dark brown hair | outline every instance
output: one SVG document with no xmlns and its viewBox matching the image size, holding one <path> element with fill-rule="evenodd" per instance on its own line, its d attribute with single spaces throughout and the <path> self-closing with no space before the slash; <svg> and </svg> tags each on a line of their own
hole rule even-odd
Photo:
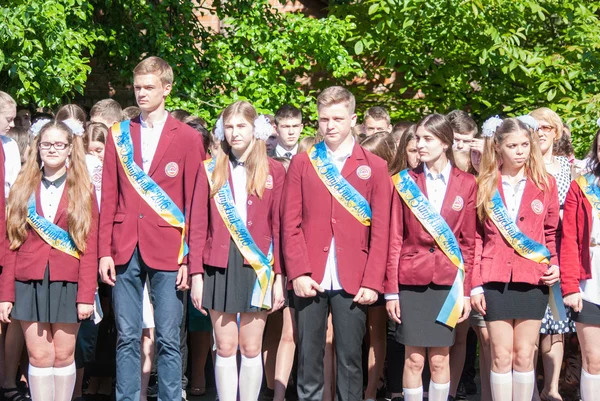
<svg viewBox="0 0 600 401">
<path fill-rule="evenodd" d="M 462 110 L 453 110 L 446 116 L 451 125 L 454 132 L 463 135 L 467 135 L 472 134 L 476 136 L 478 132 L 478 127 L 476 123 L 473 119 L 469 114 Z"/>
<path fill-rule="evenodd" d="M 415 129 L 415 135 L 419 128 L 423 128 L 430 133 L 442 141 L 447 146 L 446 155 L 449 161 L 451 161 L 454 165 L 454 156 L 453 152 L 454 134 L 451 124 L 445 116 L 441 114 L 434 113 L 427 116 L 418 123 Z"/>
<path fill-rule="evenodd" d="M 69 119 L 73 119 L 77 120 L 83 124 L 85 124 L 87 120 L 87 116 L 85 111 L 80 106 L 73 104 L 67 104 L 60 107 L 57 112 L 55 118 L 58 121 L 64 121 Z"/>
<path fill-rule="evenodd" d="M 390 167 L 390 175 L 394 175 L 405 169 L 410 168 L 408 164 L 407 151 L 408 145 L 411 141 L 415 139 L 416 128 L 416 124 L 412 124 L 406 131 L 402 136 L 398 145 L 395 156 Z"/>
<path fill-rule="evenodd" d="M 366 138 L 362 141 L 360 145 L 367 150 L 372 153 L 386 161 L 388 168 L 389 173 L 391 173 L 391 167 L 395 154 L 396 146 L 392 137 L 386 132 L 379 132 L 375 134 Z"/>
<path fill-rule="evenodd" d="M 108 128 L 102 123 L 89 123 L 85 129 L 85 133 L 83 137 L 83 142 L 85 151 L 89 153 L 89 144 L 92 142 L 100 142 L 106 145 L 106 139 L 108 135 Z"/>
</svg>

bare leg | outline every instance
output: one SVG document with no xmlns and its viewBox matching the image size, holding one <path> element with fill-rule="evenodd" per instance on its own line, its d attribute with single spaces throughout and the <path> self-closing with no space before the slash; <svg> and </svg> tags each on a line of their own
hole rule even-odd
<svg viewBox="0 0 600 401">
<path fill-rule="evenodd" d="M 456 326 L 456 332 L 455 343 L 450 349 L 450 395 L 454 397 L 456 394 L 461 377 L 465 362 L 467 337 L 469 326 L 469 321 L 468 319 Z"/>
<path fill-rule="evenodd" d="M 293 364 L 296 345 L 296 327 L 293 309 L 288 307 L 283 310 L 283 325 L 281 334 L 281 338 L 277 352 L 275 371 L 275 386 L 274 401 L 284 401 L 286 390 Z"/>
<path fill-rule="evenodd" d="M 558 385 L 564 353 L 564 349 L 563 334 L 557 334 L 555 335 L 542 335 L 540 343 L 544 372 L 544 387 L 542 391 L 542 398 L 558 401 L 563 399 L 562 398 L 559 393 Z"/>
<path fill-rule="evenodd" d="M 368 361 L 368 380 L 364 398 L 367 399 L 376 399 L 377 390 L 382 376 L 386 352 L 386 342 L 387 314 L 385 306 L 372 306 L 368 308 L 367 325 L 369 342 Z"/>
</svg>

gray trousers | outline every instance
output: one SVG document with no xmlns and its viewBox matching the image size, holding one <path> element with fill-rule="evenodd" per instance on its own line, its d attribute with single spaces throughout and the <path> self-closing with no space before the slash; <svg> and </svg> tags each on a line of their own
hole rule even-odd
<svg viewBox="0 0 600 401">
<path fill-rule="evenodd" d="M 294 295 L 298 334 L 298 380 L 297 389 L 299 401 L 321 401 L 324 387 L 324 360 L 328 314 L 331 307 L 337 370 L 336 383 L 337 401 L 363 401 L 362 344 L 366 329 L 367 306 L 357 304 L 352 302 L 353 296 L 342 290 L 338 291 L 327 291 L 312 298 L 301 298 Z"/>
</svg>

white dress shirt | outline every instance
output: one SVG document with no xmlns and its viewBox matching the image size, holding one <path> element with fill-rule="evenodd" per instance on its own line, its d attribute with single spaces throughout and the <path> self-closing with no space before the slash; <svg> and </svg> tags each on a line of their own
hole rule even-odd
<svg viewBox="0 0 600 401">
<path fill-rule="evenodd" d="M 247 220 L 247 173 L 245 167 L 241 165 L 234 165 L 230 160 L 230 165 L 232 178 L 233 188 L 233 193 L 235 202 L 235 206 L 237 211 L 246 226 Z"/>
<path fill-rule="evenodd" d="M 506 179 L 502 178 L 502 186 L 504 194 L 504 198 L 507 211 L 512 220 L 516 223 L 523 195 L 527 180 L 525 176 L 517 182 L 515 186 L 512 186 Z M 471 296 L 484 293 L 483 287 L 479 286 L 472 288 L 471 292 Z"/>
<path fill-rule="evenodd" d="M 427 197 L 434 210 L 440 215 L 446 193 L 452 167 L 451 163 L 447 162 L 446 166 L 442 169 L 441 173 L 435 174 L 427 167 L 426 163 L 423 163 L 424 172 L 426 180 L 426 185 Z M 386 293 L 383 297 L 387 300 L 394 300 L 399 299 L 399 295 L 394 293 Z"/>
<path fill-rule="evenodd" d="M 580 290 L 583 299 L 596 305 L 600 305 L 600 219 L 594 209 L 592 212 L 592 226 L 590 238 L 590 255 L 591 275 L 590 279 L 580 281 Z"/>
<path fill-rule="evenodd" d="M 64 175 L 54 181 L 50 181 L 43 177 L 40 189 L 40 199 L 42 211 L 45 219 L 53 223 L 56 216 L 65 185 L 66 177 L 66 172 Z"/>
<path fill-rule="evenodd" d="M 342 286 L 339 280 L 337 260 L 335 248 L 335 238 L 332 236 L 323 279 L 319 286 L 326 290 L 341 290 Z M 329 149 L 326 144 L 328 159 L 334 163 L 340 173 L 341 173 L 346 161 L 352 154 L 355 143 L 354 137 L 350 146 L 342 147 L 341 146 L 334 152 Z"/>
<path fill-rule="evenodd" d="M 141 131 L 142 159 L 144 172 L 148 173 L 152 163 L 166 120 L 168 116 L 168 112 L 165 112 L 165 118 L 161 121 L 155 121 L 151 128 L 144 120 L 140 114 Z"/>
<path fill-rule="evenodd" d="M 8 198 L 10 190 L 16 179 L 21 169 L 21 161 L 19 149 L 17 143 L 10 138 L 2 135 L 0 136 L 5 156 L 5 162 L 4 166 L 5 172 L 5 197 Z"/>
<path fill-rule="evenodd" d="M 277 145 L 275 150 L 277 158 L 278 157 L 283 157 L 290 158 L 290 159 L 297 154 L 298 150 L 298 143 L 290 150 L 288 150 L 284 148 L 280 145 L 279 144 Z"/>
</svg>

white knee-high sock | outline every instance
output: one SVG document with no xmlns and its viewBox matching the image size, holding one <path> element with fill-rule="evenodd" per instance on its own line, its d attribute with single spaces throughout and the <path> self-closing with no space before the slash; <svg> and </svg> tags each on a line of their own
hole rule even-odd
<svg viewBox="0 0 600 401">
<path fill-rule="evenodd" d="M 220 401 L 236 401 L 238 392 L 238 382 L 237 359 L 237 354 L 229 357 L 222 357 L 217 354 L 215 362 L 215 378 L 218 396 Z"/>
<path fill-rule="evenodd" d="M 513 371 L 513 401 L 529 401 L 532 399 L 535 385 L 535 374 L 534 370 L 527 372 L 523 372 Z"/>
<path fill-rule="evenodd" d="M 262 354 L 259 353 L 257 356 L 249 358 L 242 355 L 241 360 L 241 366 L 239 378 L 240 401 L 257 401 L 262 383 L 263 370 L 262 359 Z"/>
<path fill-rule="evenodd" d="M 32 401 L 54 401 L 54 367 L 41 368 L 30 365 L 29 366 L 29 388 Z"/>
<path fill-rule="evenodd" d="M 429 387 L 428 398 L 429 401 L 447 401 L 449 393 L 450 387 L 450 382 L 443 384 L 434 383 L 431 379 Z"/>
<path fill-rule="evenodd" d="M 55 367 L 53 372 L 54 376 L 54 390 L 55 394 L 54 399 L 56 401 L 71 401 L 75 385 L 76 379 L 76 370 L 75 361 L 72 364 L 65 367 L 59 368 Z"/>
<path fill-rule="evenodd" d="M 493 401 L 499 401 L 510 400 L 512 397 L 513 376 L 512 372 L 502 374 L 491 371 L 490 376 L 490 384 L 492 396 Z"/>
<path fill-rule="evenodd" d="M 600 375 L 593 375 L 586 372 L 582 367 L 580 385 L 580 389 L 581 397 L 583 401 L 592 401 L 600 396 Z"/>
<path fill-rule="evenodd" d="M 404 401 L 422 401 L 423 399 L 423 388 L 422 386 L 418 388 L 403 388 L 404 397 Z"/>
</svg>

